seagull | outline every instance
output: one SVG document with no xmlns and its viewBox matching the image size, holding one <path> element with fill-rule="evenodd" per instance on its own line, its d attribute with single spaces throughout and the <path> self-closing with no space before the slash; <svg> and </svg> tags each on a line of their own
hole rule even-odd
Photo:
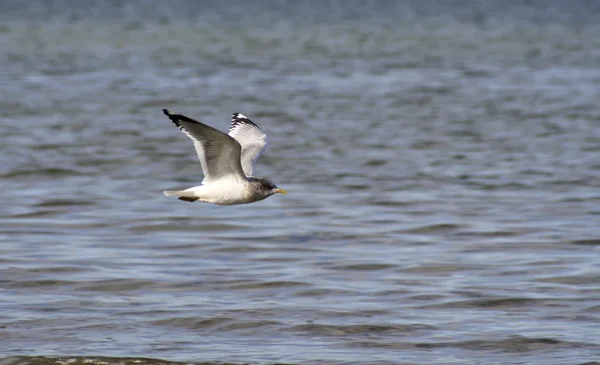
<svg viewBox="0 0 600 365">
<path fill-rule="evenodd" d="M 269 180 L 264 178 L 254 177 L 254 166 L 258 158 L 267 146 L 267 137 L 258 126 L 243 114 L 237 113 L 232 114 L 232 121 L 228 134 L 181 114 L 174 113 L 164 108 L 163 113 L 185 134 L 192 140 L 202 167 L 204 178 L 201 185 L 182 190 L 167 190 L 162 192 L 167 196 L 177 196 L 179 200 L 190 202 L 198 201 L 218 205 L 228 205 L 245 204 L 263 200 L 276 193 L 287 194 L 285 190 L 279 188 Z"/>
</svg>

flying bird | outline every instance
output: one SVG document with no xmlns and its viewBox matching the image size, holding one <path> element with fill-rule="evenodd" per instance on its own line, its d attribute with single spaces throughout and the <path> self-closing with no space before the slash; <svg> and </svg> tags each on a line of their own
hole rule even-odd
<svg viewBox="0 0 600 365">
<path fill-rule="evenodd" d="M 278 188 L 274 183 L 267 179 L 253 176 L 254 167 L 258 158 L 268 145 L 267 137 L 257 125 L 241 113 L 234 113 L 228 134 L 181 114 L 173 113 L 163 108 L 163 113 L 185 134 L 192 140 L 202 167 L 204 178 L 201 185 L 182 190 L 167 190 L 163 192 L 166 196 L 176 196 L 180 200 L 190 202 L 197 201 L 219 205 L 228 205 L 245 204 L 263 200 L 276 193 L 287 194 L 285 190 Z"/>
</svg>

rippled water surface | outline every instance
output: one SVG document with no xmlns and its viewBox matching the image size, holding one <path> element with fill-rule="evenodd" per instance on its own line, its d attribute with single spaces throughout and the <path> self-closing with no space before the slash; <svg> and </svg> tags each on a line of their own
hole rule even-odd
<svg viewBox="0 0 600 365">
<path fill-rule="evenodd" d="M 370 2 L 314 1 L 212 2 L 174 1 L 81 2 L 58 1 L 5 2 L 0 18 L 0 182 L 0 364 L 165 364 L 170 362 L 324 364 L 593 364 L 600 356 L 600 4 L 587 1 L 432 1 Z M 233 111 L 247 114 L 269 135 L 270 143 L 256 170 L 290 192 L 255 204 L 227 207 L 182 202 L 162 195 L 161 190 L 193 186 L 203 179 L 192 145 L 160 112 L 165 107 L 226 130 Z"/>
</svg>

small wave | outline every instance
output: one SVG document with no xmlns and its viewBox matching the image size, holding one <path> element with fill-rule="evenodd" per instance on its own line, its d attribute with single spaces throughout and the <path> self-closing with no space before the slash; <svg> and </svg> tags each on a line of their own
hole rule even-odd
<svg viewBox="0 0 600 365">
<path fill-rule="evenodd" d="M 201 330 L 205 329 L 223 331 L 231 331 L 251 329 L 255 329 L 269 326 L 280 325 L 280 322 L 268 320 L 246 321 L 241 321 L 231 317 L 198 318 L 182 317 L 154 321 L 153 324 L 163 326 L 185 328 L 193 330 Z"/>
<path fill-rule="evenodd" d="M 525 298 L 516 297 L 514 298 L 504 298 L 484 299 L 480 299 L 461 301 L 455 301 L 427 306 L 429 308 L 492 308 L 499 308 L 523 306 L 543 306 L 545 301 L 541 299 Z"/>
<path fill-rule="evenodd" d="M 383 270 L 392 268 L 397 267 L 397 265 L 389 264 L 367 263 L 357 264 L 340 265 L 329 267 L 329 269 L 336 270 L 361 271 L 372 271 Z"/>
<path fill-rule="evenodd" d="M 150 280 L 122 279 L 112 279 L 108 280 L 101 280 L 93 282 L 88 282 L 82 283 L 78 285 L 77 289 L 82 290 L 99 291 L 103 292 L 120 291 L 125 291 L 136 290 L 154 285 L 155 285 L 155 282 Z"/>
<path fill-rule="evenodd" d="M 243 289 L 265 289 L 282 288 L 289 287 L 306 286 L 310 285 L 308 283 L 292 281 L 268 281 L 264 282 L 255 282 L 243 284 L 235 285 L 230 288 L 236 290 Z"/>
<path fill-rule="evenodd" d="M 192 364 L 203 365 L 235 365 L 234 363 L 212 362 L 200 362 L 196 363 L 167 361 L 167 360 L 149 358 L 133 357 L 73 357 L 69 356 L 57 357 L 31 356 L 16 356 L 0 359 L 0 365 L 188 365 Z"/>
<path fill-rule="evenodd" d="M 406 333 L 424 330 L 430 330 L 434 327 L 421 324 L 409 325 L 395 325 L 373 324 L 351 325 L 329 325 L 313 323 L 308 323 L 306 324 L 298 325 L 291 328 L 288 330 L 303 332 L 313 335 L 323 335 L 334 336 L 358 334 L 384 334 L 397 333 L 401 334 Z"/>
<path fill-rule="evenodd" d="M 64 199 L 50 199 L 34 204 L 39 207 L 49 207 L 62 206 L 85 205 L 91 205 L 95 204 L 95 202 L 91 200 L 84 200 Z"/>
<path fill-rule="evenodd" d="M 42 279 L 40 280 L 30 280 L 14 281 L 7 285 L 5 285 L 9 288 L 14 289 L 20 288 L 18 289 L 29 288 L 56 288 L 62 286 L 69 286 L 75 283 L 71 281 L 62 280 Z"/>
<path fill-rule="evenodd" d="M 159 232 L 166 231 L 164 232 L 177 231 L 187 231 L 194 232 L 192 231 L 213 232 L 226 232 L 243 228 L 243 226 L 223 223 L 214 223 L 199 225 L 192 225 L 188 224 L 186 225 L 179 223 L 162 223 L 158 224 L 147 224 L 133 225 L 129 227 L 129 230 L 135 232 Z"/>
<path fill-rule="evenodd" d="M 0 177 L 5 178 L 11 178 L 27 176 L 37 176 L 52 177 L 71 176 L 75 176 L 82 175 L 82 173 L 78 171 L 72 169 L 58 168 L 39 168 L 41 169 L 27 170 L 13 170 L 1 175 Z"/>
<path fill-rule="evenodd" d="M 583 239 L 579 240 L 575 240 L 568 243 L 578 245 L 593 246 L 600 246 L 600 239 Z"/>
<path fill-rule="evenodd" d="M 500 340 L 475 340 L 451 342 L 420 342 L 416 343 L 410 342 L 387 342 L 355 341 L 346 345 L 355 348 L 359 347 L 368 348 L 391 349 L 406 349 L 415 348 L 426 349 L 449 348 L 455 348 L 467 350 L 501 351 L 512 352 L 527 352 L 539 350 L 558 349 L 579 348 L 583 347 L 588 348 L 600 348 L 597 344 L 563 341 L 551 338 L 531 338 L 519 336 L 515 336 Z"/>
<path fill-rule="evenodd" d="M 436 224 L 427 225 L 402 231 L 404 233 L 420 234 L 431 233 L 449 233 L 454 231 L 464 226 L 461 225 L 448 223 L 447 223 L 442 223 Z"/>
</svg>

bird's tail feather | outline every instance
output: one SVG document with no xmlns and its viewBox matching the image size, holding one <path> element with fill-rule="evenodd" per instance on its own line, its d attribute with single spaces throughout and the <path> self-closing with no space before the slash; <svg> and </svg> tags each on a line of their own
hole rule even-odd
<svg viewBox="0 0 600 365">
<path fill-rule="evenodd" d="M 199 199 L 197 197 L 196 198 L 193 192 L 177 190 L 166 190 L 162 192 L 167 196 L 177 196 L 179 200 L 190 202 L 193 202 Z"/>
</svg>

